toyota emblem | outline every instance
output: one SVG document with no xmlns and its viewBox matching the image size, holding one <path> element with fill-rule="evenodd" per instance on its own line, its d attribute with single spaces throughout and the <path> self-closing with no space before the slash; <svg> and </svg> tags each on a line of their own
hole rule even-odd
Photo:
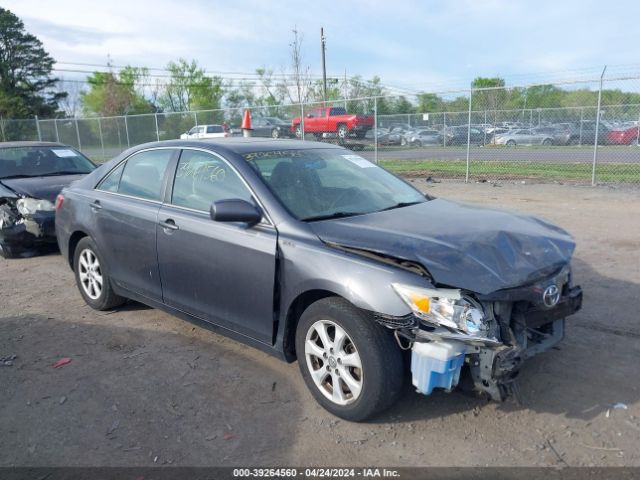
<svg viewBox="0 0 640 480">
<path fill-rule="evenodd" d="M 549 308 L 554 307 L 558 302 L 560 298 L 560 291 L 556 285 L 549 285 L 544 291 L 542 297 L 544 305 Z"/>
</svg>

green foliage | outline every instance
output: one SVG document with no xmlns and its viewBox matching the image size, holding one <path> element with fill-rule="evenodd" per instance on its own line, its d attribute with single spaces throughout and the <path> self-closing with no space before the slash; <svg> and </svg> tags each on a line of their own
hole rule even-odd
<svg viewBox="0 0 640 480">
<path fill-rule="evenodd" d="M 87 78 L 89 90 L 80 94 L 83 112 L 87 115 L 104 116 L 129 115 L 154 112 L 154 107 L 145 97 L 139 84 L 143 83 L 148 73 L 146 69 L 136 68 L 127 66 L 117 74 L 110 72 L 95 72 Z"/>
<path fill-rule="evenodd" d="M 169 62 L 167 68 L 171 77 L 159 98 L 160 106 L 166 110 L 175 112 L 191 110 L 204 110 L 219 109 L 224 90 L 222 78 L 216 76 L 210 77 L 206 75 L 204 69 L 200 68 L 195 60 L 187 61 L 183 57 L 174 62 Z"/>
<path fill-rule="evenodd" d="M 0 115 L 11 118 L 21 118 L 35 115 L 44 116 L 50 116 L 56 113 L 58 109 L 58 102 L 67 95 L 63 92 L 54 92 L 53 88 L 58 80 L 50 75 L 55 61 L 44 49 L 40 40 L 33 35 L 26 32 L 23 22 L 10 11 L 0 7 Z"/>
</svg>

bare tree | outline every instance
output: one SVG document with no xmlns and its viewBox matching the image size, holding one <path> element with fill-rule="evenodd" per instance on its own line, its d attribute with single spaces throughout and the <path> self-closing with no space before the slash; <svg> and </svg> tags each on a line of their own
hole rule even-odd
<svg viewBox="0 0 640 480">
<path fill-rule="evenodd" d="M 83 82 L 76 80 L 65 80 L 63 77 L 57 84 L 59 91 L 67 92 L 67 96 L 63 98 L 59 101 L 59 105 L 68 117 L 75 117 L 80 114 L 82 109 L 81 98 L 81 94 L 83 91 Z"/>
<path fill-rule="evenodd" d="M 311 84 L 310 71 L 309 67 L 304 67 L 301 49 L 303 39 L 303 35 L 299 33 L 295 25 L 292 31 L 293 35 L 293 41 L 289 44 L 290 48 L 291 64 L 294 90 L 292 96 L 291 89 L 287 88 L 287 92 L 292 103 L 305 103 L 308 99 Z"/>
</svg>

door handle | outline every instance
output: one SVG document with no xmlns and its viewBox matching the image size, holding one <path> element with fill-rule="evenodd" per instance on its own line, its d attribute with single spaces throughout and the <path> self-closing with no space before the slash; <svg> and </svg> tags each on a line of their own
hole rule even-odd
<svg viewBox="0 0 640 480">
<path fill-rule="evenodd" d="M 94 212 L 101 209 L 102 207 L 99 200 L 95 200 L 94 202 L 89 205 Z"/>
<path fill-rule="evenodd" d="M 167 219 L 167 220 L 159 222 L 159 224 L 163 229 L 168 230 L 178 230 L 179 228 L 178 226 L 173 219 Z"/>
</svg>

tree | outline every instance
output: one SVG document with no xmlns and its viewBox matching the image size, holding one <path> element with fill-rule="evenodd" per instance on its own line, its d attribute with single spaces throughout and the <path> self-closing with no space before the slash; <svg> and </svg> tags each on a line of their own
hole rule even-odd
<svg viewBox="0 0 640 480">
<path fill-rule="evenodd" d="M 87 78 L 87 82 L 89 86 L 89 91 L 80 93 L 83 112 L 87 115 L 104 116 L 129 115 L 154 112 L 155 108 L 144 96 L 142 86 L 146 84 L 148 73 L 147 69 L 128 66 L 115 73 L 111 70 L 107 72 L 95 72 Z"/>
<path fill-rule="evenodd" d="M 418 102 L 417 111 L 422 113 L 439 112 L 444 110 L 444 102 L 442 98 L 436 94 L 430 93 L 419 93 L 417 96 Z"/>
<path fill-rule="evenodd" d="M 292 103 L 304 103 L 308 101 L 308 97 L 311 86 L 310 71 L 308 66 L 304 68 L 301 50 L 303 39 L 303 35 L 298 33 L 297 26 L 292 29 L 293 37 L 293 41 L 289 44 L 290 48 L 291 63 L 293 82 L 293 96 L 287 84 L 286 90 L 289 94 L 290 99 Z"/>
<path fill-rule="evenodd" d="M 0 115 L 17 118 L 36 115 L 43 116 L 50 116 L 56 113 L 58 109 L 58 102 L 66 96 L 65 92 L 56 91 L 55 87 L 58 80 L 51 76 L 54 60 L 44 49 L 40 40 L 33 35 L 26 32 L 23 22 L 10 11 L 0 7 Z"/>
<path fill-rule="evenodd" d="M 159 103 L 166 110 L 176 112 L 195 110 L 208 110 L 219 109 L 224 92 L 223 82 L 220 77 L 209 77 L 203 69 L 199 67 L 196 60 L 188 61 L 180 57 L 177 62 L 169 62 L 167 69 L 170 73 L 171 77 L 159 97 Z"/>
<path fill-rule="evenodd" d="M 499 77 L 476 77 L 473 81 L 471 85 L 474 90 L 472 98 L 473 110 L 499 110 L 505 108 L 505 104 L 509 96 L 505 86 L 505 80 Z"/>
</svg>

